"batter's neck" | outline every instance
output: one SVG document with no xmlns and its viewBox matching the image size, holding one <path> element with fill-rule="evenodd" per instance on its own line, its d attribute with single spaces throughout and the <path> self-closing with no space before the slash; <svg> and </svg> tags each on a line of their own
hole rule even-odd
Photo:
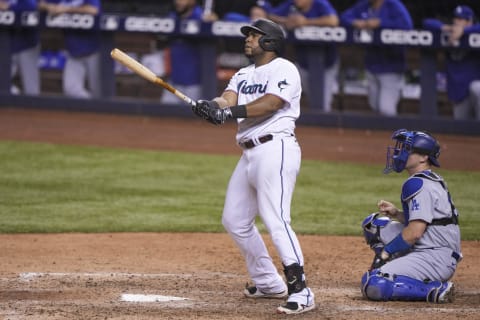
<svg viewBox="0 0 480 320">
<path fill-rule="evenodd" d="M 270 54 L 265 54 L 256 58 L 254 62 L 255 63 L 255 67 L 259 67 L 267 64 L 274 60 L 277 56 L 276 54 L 268 52 Z"/>
</svg>

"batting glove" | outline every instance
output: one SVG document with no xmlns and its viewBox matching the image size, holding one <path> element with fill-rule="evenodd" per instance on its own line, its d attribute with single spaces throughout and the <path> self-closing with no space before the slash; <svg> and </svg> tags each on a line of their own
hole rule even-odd
<svg viewBox="0 0 480 320">
<path fill-rule="evenodd" d="M 225 109 L 220 108 L 217 102 L 213 100 L 211 101 L 202 100 L 198 100 L 195 106 L 192 107 L 192 111 L 198 116 L 206 120 L 215 125 L 220 125 L 224 123 L 227 119 L 232 117 L 232 114 L 230 108 L 223 108 Z"/>
<path fill-rule="evenodd" d="M 218 103 L 216 101 L 198 100 L 195 105 L 196 106 L 192 106 L 192 110 L 194 113 L 196 115 L 203 119 L 208 120 L 210 116 L 209 117 L 209 112 L 210 108 L 218 107 Z"/>
</svg>

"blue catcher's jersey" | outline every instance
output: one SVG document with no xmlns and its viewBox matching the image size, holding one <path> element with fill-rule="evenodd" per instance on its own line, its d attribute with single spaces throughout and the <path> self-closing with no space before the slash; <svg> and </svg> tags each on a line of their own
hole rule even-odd
<svg viewBox="0 0 480 320">
<path fill-rule="evenodd" d="M 416 174 L 407 179 L 402 188 L 402 194 L 401 199 L 404 212 L 406 226 L 410 221 L 417 220 L 421 220 L 429 224 L 424 234 L 414 245 L 414 249 L 430 249 L 435 248 L 448 247 L 456 252 L 460 252 L 460 230 L 458 224 L 451 223 L 446 225 L 436 225 L 434 221 L 451 218 L 453 215 L 457 216 L 458 214 L 451 200 L 443 178 L 429 170 Z"/>
</svg>

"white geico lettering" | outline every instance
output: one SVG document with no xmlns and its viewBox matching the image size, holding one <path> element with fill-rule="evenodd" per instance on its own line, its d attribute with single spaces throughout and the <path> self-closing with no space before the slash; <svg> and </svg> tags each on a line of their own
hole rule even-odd
<svg viewBox="0 0 480 320">
<path fill-rule="evenodd" d="M 22 24 L 25 26 L 37 26 L 39 22 L 38 13 L 39 12 L 23 12 L 21 18 Z"/>
<path fill-rule="evenodd" d="M 15 21 L 15 13 L 12 11 L 0 11 L 0 25 L 12 25 Z"/>
<path fill-rule="evenodd" d="M 48 15 L 46 19 L 46 26 L 51 27 L 65 28 L 82 29 L 92 29 L 94 25 L 95 19 L 94 15 L 82 14 L 61 14 L 56 16 Z"/>
<path fill-rule="evenodd" d="M 468 43 L 470 47 L 475 48 L 479 48 L 480 46 L 480 33 L 473 33 L 469 35 L 468 39 Z"/>
<path fill-rule="evenodd" d="M 346 42 L 347 33 L 345 29 L 340 27 L 325 27 L 305 26 L 307 27 L 296 28 L 294 32 L 295 38 L 299 40 L 316 40 L 332 42 Z"/>
<path fill-rule="evenodd" d="M 433 42 L 433 36 L 430 31 L 420 30 L 399 30 L 385 29 L 381 31 L 380 38 L 382 43 L 387 44 L 413 45 L 430 46 Z"/>
<path fill-rule="evenodd" d="M 246 25 L 243 23 L 218 21 L 217 21 L 212 24 L 212 32 L 214 35 L 221 36 L 237 36 L 242 35 L 241 31 L 240 30 L 241 26 Z"/>
<path fill-rule="evenodd" d="M 150 32 L 155 32 L 170 33 L 174 31 L 175 27 L 175 23 L 173 19 L 168 18 L 134 17 L 128 17 L 125 21 L 125 31 Z"/>
</svg>

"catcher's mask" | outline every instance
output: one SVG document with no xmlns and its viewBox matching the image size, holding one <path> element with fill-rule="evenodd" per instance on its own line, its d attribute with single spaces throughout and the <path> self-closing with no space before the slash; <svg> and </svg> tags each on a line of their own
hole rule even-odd
<svg viewBox="0 0 480 320">
<path fill-rule="evenodd" d="M 390 145 L 387 149 L 387 153 L 386 166 L 384 170 L 385 174 L 392 172 L 390 171 L 400 172 L 404 170 L 408 158 L 411 153 L 416 153 L 424 155 L 428 155 L 428 158 L 431 164 L 438 167 L 440 166 L 438 159 L 440 152 L 440 146 L 437 140 L 427 132 L 417 131 L 409 131 L 405 129 L 401 129 L 393 132 L 392 139 L 396 141 L 394 148 Z"/>
<path fill-rule="evenodd" d="M 262 49 L 266 51 L 274 51 L 278 56 L 282 53 L 285 40 L 285 35 L 283 30 L 281 26 L 277 24 L 270 20 L 261 18 L 257 20 L 251 25 L 242 26 L 240 30 L 245 36 L 248 36 L 249 32 L 253 31 L 262 35 L 259 40 L 259 44 Z"/>
</svg>

